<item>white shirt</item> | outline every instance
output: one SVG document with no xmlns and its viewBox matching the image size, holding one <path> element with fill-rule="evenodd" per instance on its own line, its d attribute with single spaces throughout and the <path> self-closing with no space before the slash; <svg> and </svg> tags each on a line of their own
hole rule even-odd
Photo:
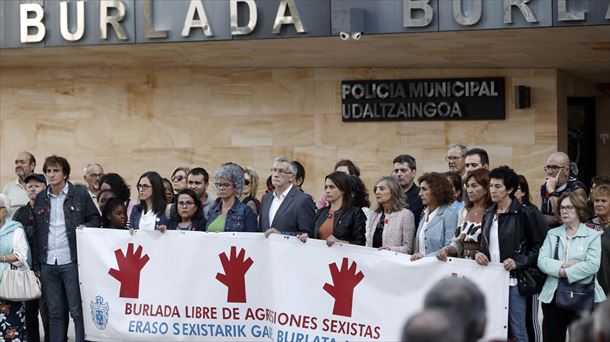
<svg viewBox="0 0 610 342">
<path fill-rule="evenodd" d="M 19 259 L 11 264 L 19 269 L 17 270 L 23 271 L 29 268 L 20 261 L 27 263 L 28 261 L 28 249 L 29 249 L 27 240 L 24 229 L 19 228 L 14 231 L 12 235 L 12 239 L 13 253 L 18 255 Z"/>
<path fill-rule="evenodd" d="M 97 196 L 92 191 L 88 189 L 88 192 L 90 196 L 91 197 L 93 202 L 98 210 L 99 213 L 102 214 L 98 203 Z"/>
<path fill-rule="evenodd" d="M 51 191 L 49 186 L 47 193 L 50 203 L 50 219 L 49 224 L 48 247 L 47 258 L 46 263 L 50 265 L 56 264 L 59 265 L 63 265 L 71 263 L 71 254 L 66 229 L 64 211 L 64 203 L 68 193 L 69 187 L 68 182 L 66 182 L 64 187 L 58 195 L 54 195 Z"/>
<path fill-rule="evenodd" d="M 283 193 L 278 196 L 277 196 L 275 191 L 271 194 L 273 194 L 273 198 L 269 211 L 269 225 L 272 226 L 274 218 L 279 208 L 289 192 L 292 188 L 292 183 Z"/>
<path fill-rule="evenodd" d="M 155 230 L 156 222 L 156 217 L 155 213 L 151 210 L 147 212 L 142 214 L 141 218 L 140 219 L 138 228 L 141 230 Z"/>
<path fill-rule="evenodd" d="M 20 183 L 18 179 L 13 182 L 8 183 L 4 188 L 3 193 L 7 197 L 8 201 L 6 204 L 9 215 L 9 219 L 20 207 L 27 205 L 29 201 L 26 190 Z"/>
<path fill-rule="evenodd" d="M 422 228 L 419 232 L 418 237 L 418 252 L 424 255 L 426 255 L 425 246 L 425 231 L 427 226 L 432 219 L 436 216 L 436 212 L 438 208 L 433 211 L 432 213 L 428 213 L 428 209 L 427 207 L 424 211 L 424 219 L 423 223 Z"/>
</svg>

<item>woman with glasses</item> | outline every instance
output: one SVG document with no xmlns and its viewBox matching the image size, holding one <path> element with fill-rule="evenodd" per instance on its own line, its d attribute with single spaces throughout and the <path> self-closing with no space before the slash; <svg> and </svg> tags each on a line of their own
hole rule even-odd
<svg viewBox="0 0 610 342">
<path fill-rule="evenodd" d="M 418 180 L 420 189 L 419 194 L 423 204 L 426 206 L 423 212 L 415 238 L 415 248 L 410 260 L 414 261 L 427 256 L 434 256 L 439 249 L 449 245 L 453 238 L 457 227 L 458 215 L 450 206 L 454 199 L 454 190 L 446 175 L 441 173 L 432 172 L 423 174 Z"/>
<path fill-rule="evenodd" d="M 243 193 L 244 183 L 244 171 L 239 165 L 232 163 L 226 163 L 216 170 L 213 177 L 217 191 L 217 198 L 215 203 L 209 211 L 206 230 L 209 232 L 257 232 L 257 219 L 252 209 L 237 198 Z"/>
<path fill-rule="evenodd" d="M 137 187 L 139 195 L 140 203 L 133 208 L 130 217 L 129 225 L 130 229 L 141 230 L 159 230 L 163 233 L 167 227 L 167 220 L 165 214 L 166 206 L 164 190 L 162 179 L 158 173 L 153 171 L 148 171 L 141 176 L 137 183 Z"/>
<path fill-rule="evenodd" d="M 381 250 L 388 250 L 402 253 L 411 254 L 413 249 L 413 240 L 415 232 L 415 223 L 413 215 L 411 211 L 405 208 L 406 204 L 404 198 L 400 185 L 394 177 L 390 176 L 384 176 L 379 179 L 373 190 L 377 201 L 377 207 L 371 219 L 369 231 L 366 241 L 366 246 L 377 248 Z"/>
<path fill-rule="evenodd" d="M 177 211 L 177 218 L 171 220 L 168 224 L 168 230 L 191 231 L 205 231 L 207 221 L 205 219 L 203 215 L 203 211 L 200 198 L 197 195 L 192 189 L 184 189 L 178 193 L 176 203 L 175 203 Z"/>
<path fill-rule="evenodd" d="M 509 337 L 518 342 L 529 340 L 526 325 L 527 296 L 520 294 L 517 277 L 517 271 L 523 271 L 536 265 L 539 250 L 545 235 L 545 228 L 537 218 L 514 197 L 514 191 L 518 185 L 518 176 L 508 165 L 493 169 L 490 173 L 490 193 L 493 205 L 486 210 L 482 223 L 482 229 L 481 246 L 475 256 L 475 260 L 479 265 L 486 266 L 491 262 L 502 263 L 505 270 L 510 271 L 509 290 Z"/>
<path fill-rule="evenodd" d="M 176 194 L 187 188 L 187 176 L 189 172 L 189 168 L 185 167 L 177 167 L 173 172 L 170 179 L 172 183 L 174 194 Z"/>
<path fill-rule="evenodd" d="M 601 302 L 606 299 L 603 290 L 595 278 L 601 262 L 601 242 L 599 232 L 589 228 L 583 223 L 588 216 L 586 198 L 575 192 L 570 192 L 563 195 L 557 200 L 562 226 L 549 230 L 538 256 L 538 268 L 548 275 L 539 297 L 544 315 L 543 324 L 543 331 L 544 341 L 565 341 L 567 328 L 574 321 L 580 317 L 581 312 L 570 310 L 557 306 L 558 286 L 561 281 L 566 281 L 571 284 L 578 283 L 583 284 L 592 283 L 593 302 Z M 590 303 L 591 307 L 583 310 L 588 311 L 592 309 L 593 303 Z"/>
<path fill-rule="evenodd" d="M 257 216 L 260 209 L 260 201 L 256 197 L 258 189 L 259 178 L 255 170 L 249 166 L 244 169 L 244 186 L 242 194 L 240 198 L 242 202 L 250 207 Z"/>
</svg>

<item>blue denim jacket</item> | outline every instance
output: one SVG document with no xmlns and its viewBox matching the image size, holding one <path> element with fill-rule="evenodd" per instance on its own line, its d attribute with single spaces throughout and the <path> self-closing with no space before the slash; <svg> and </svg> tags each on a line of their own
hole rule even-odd
<svg viewBox="0 0 610 342">
<path fill-rule="evenodd" d="M 257 232 L 257 218 L 251 208 L 241 202 L 236 198 L 234 205 L 228 210 L 225 225 L 225 232 Z M 207 221 L 206 229 L 220 214 L 222 199 L 217 198 L 214 205 L 209 211 Z"/>
</svg>

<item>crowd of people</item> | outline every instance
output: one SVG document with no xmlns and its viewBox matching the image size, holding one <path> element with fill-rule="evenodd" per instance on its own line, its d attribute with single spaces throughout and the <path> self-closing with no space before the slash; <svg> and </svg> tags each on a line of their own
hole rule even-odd
<svg viewBox="0 0 610 342">
<path fill-rule="evenodd" d="M 340 160 L 325 178 L 323 196 L 315 200 L 301 189 L 306 170 L 299 162 L 283 157 L 276 158 L 270 168 L 265 193 L 259 201 L 260 171 L 231 162 L 220 165 L 211 176 L 204 167 L 177 167 L 167 179 L 154 170 L 142 174 L 135 185 L 139 197 L 132 200 L 130 187 L 118 173 L 105 173 L 100 163 L 85 165 L 83 179 L 79 184 L 70 182 L 71 166 L 65 158 L 55 155 L 45 158 L 41 173 L 35 173 L 36 159 L 30 152 L 20 152 L 15 160 L 16 180 L 7 184 L 0 197 L 0 282 L 4 270 L 10 267 L 34 270 L 41 280 L 43 296 L 37 300 L 18 302 L 1 299 L 0 332 L 4 340 L 39 341 L 39 313 L 43 324 L 45 341 L 65 341 L 70 316 L 74 324 L 76 341 L 85 339 L 77 266 L 76 229 L 84 227 L 160 231 L 175 230 L 209 232 L 254 232 L 293 235 L 305 243 L 310 239 L 325 240 L 328 246 L 338 243 L 358 245 L 408 254 L 412 262 L 431 257 L 445 262 L 450 257 L 469 259 L 482 266 L 499 262 L 510 272 L 508 335 L 514 341 L 564 341 L 569 326 L 597 308 L 610 290 L 610 176 L 599 176 L 592 179 L 591 192 L 578 180 L 576 167 L 564 152 L 551 153 L 543 167 L 548 176 L 540 188 L 538 205 L 532 204 L 528 181 L 508 166 L 491 167 L 486 150 L 456 144 L 449 146 L 446 158 L 448 170 L 417 175 L 417 162 L 411 155 L 401 154 L 388 163 L 388 174 L 381 176 L 372 188 L 373 200 L 360 177 L 360 169 L 350 160 Z M 458 341 L 476 341 L 485 325 L 478 316 L 473 322 L 456 323 L 440 310 L 449 304 L 441 294 L 426 299 L 426 309 L 406 326 L 416 330 L 427 321 L 446 322 L 448 329 L 459 323 L 464 333 Z M 557 304 L 564 284 L 587 284 L 592 292 L 590 307 L 569 310 Z M 454 287 L 468 293 L 469 284 Z M 543 310 L 543 321 L 539 324 L 538 307 Z M 406 340 L 417 340 L 405 332 Z M 474 309 L 481 305 L 475 297 Z M 215 194 L 209 188 L 211 177 Z"/>
</svg>

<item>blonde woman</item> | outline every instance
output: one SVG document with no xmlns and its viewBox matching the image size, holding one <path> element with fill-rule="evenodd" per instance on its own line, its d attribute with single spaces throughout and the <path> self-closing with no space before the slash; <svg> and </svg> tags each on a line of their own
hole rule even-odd
<svg viewBox="0 0 610 342">
<path fill-rule="evenodd" d="M 384 176 L 379 179 L 373 190 L 377 201 L 377 207 L 375 210 L 370 222 L 369 232 L 366 242 L 366 246 L 377 248 L 381 250 L 389 250 L 402 253 L 412 254 L 413 250 L 413 244 L 415 233 L 415 223 L 413 213 L 409 210 L 405 208 L 404 196 L 399 183 L 392 176 Z"/>
<path fill-rule="evenodd" d="M 259 178 L 254 168 L 248 167 L 244 167 L 244 185 L 242 194 L 240 197 L 241 202 L 249 206 L 253 210 L 256 215 L 258 215 L 260 208 L 260 201 L 256 197 L 257 192 L 258 190 Z"/>
</svg>

